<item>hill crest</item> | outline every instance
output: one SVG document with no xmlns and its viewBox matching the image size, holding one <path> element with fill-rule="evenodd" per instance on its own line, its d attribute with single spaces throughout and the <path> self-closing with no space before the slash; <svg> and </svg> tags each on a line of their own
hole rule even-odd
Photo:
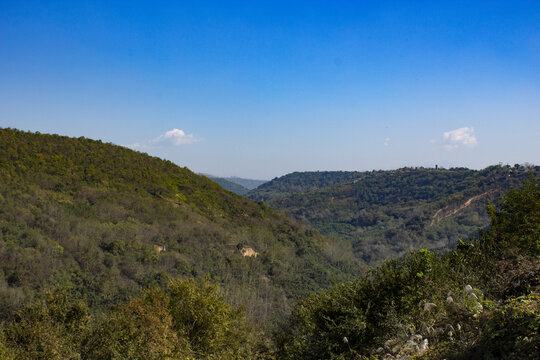
<svg viewBox="0 0 540 360">
<path fill-rule="evenodd" d="M 38 290 L 57 285 L 73 289 L 88 300 L 91 307 L 97 310 L 139 293 L 144 287 L 153 285 L 162 286 L 172 277 L 209 278 L 224 285 L 229 302 L 246 305 L 249 317 L 260 320 L 270 316 L 278 317 L 287 312 L 293 300 L 360 271 L 360 264 L 344 251 L 328 252 L 328 241 L 314 230 L 274 210 L 225 190 L 215 183 L 173 163 L 125 148 L 90 139 L 38 134 L 9 129 L 0 129 L 0 284 L 0 304 L 6 316 L 23 303 L 35 297 Z M 260 254 L 256 257 L 243 257 L 240 250 L 247 246 Z"/>
</svg>

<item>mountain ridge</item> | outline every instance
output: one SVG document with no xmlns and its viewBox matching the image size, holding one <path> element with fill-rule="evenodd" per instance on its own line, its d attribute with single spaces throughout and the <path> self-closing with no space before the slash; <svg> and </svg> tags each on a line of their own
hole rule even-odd
<svg viewBox="0 0 540 360">
<path fill-rule="evenodd" d="M 417 168 L 403 168 L 394 170 L 357 172 L 297 172 L 275 179 L 247 193 L 247 197 L 257 201 L 264 201 L 268 206 L 284 212 L 315 227 L 325 235 L 339 237 L 351 242 L 356 256 L 372 265 L 384 259 L 400 257 L 412 249 L 429 248 L 449 248 L 455 245 L 459 239 L 473 235 L 477 229 L 488 225 L 489 219 L 484 209 L 490 201 L 494 201 L 511 187 L 516 186 L 530 174 L 536 177 L 540 176 L 540 168 L 536 166 L 508 166 L 496 165 L 480 170 L 472 170 L 464 168 L 439 169 Z"/>
</svg>

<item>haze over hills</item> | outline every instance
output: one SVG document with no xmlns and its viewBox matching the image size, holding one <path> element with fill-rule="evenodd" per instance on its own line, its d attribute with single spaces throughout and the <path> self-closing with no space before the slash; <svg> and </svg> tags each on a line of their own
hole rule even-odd
<svg viewBox="0 0 540 360">
<path fill-rule="evenodd" d="M 458 239 L 470 237 L 480 228 L 487 226 L 489 219 L 485 211 L 486 205 L 506 192 L 510 187 L 518 185 L 530 175 L 536 177 L 540 176 L 540 168 L 532 165 L 511 167 L 498 165 L 479 170 L 460 168 L 445 169 L 405 168 L 389 171 L 349 172 L 297 172 L 275 179 L 247 193 L 247 197 L 267 204 L 313 226 L 328 236 L 338 237 L 351 242 L 356 257 L 370 264 L 374 264 L 384 259 L 399 257 L 411 249 L 428 248 L 452 248 Z"/>
<path fill-rule="evenodd" d="M 239 195 L 245 195 L 249 191 L 256 188 L 261 185 L 267 182 L 267 180 L 259 180 L 249 179 L 237 177 L 218 177 L 210 175 L 202 174 L 211 180 L 221 185 L 222 187 Z"/>
<path fill-rule="evenodd" d="M 33 299 L 45 288 L 58 286 L 71 289 L 87 300 L 91 308 L 96 311 L 125 300 L 148 286 L 164 286 L 171 277 L 202 279 L 206 277 L 221 284 L 230 303 L 245 305 L 249 317 L 261 321 L 271 315 L 274 320 L 287 313 L 291 303 L 309 292 L 325 287 L 336 281 L 347 279 L 361 271 L 361 263 L 351 257 L 350 244 L 331 242 L 307 226 L 265 206 L 227 191 L 208 179 L 169 162 L 119 146 L 88 139 L 31 133 L 8 129 L 0 129 L 0 305 L 3 317 L 11 317 L 15 309 Z"/>
<path fill-rule="evenodd" d="M 224 178 L 216 177 L 209 175 L 203 175 L 205 176 L 209 179 L 217 183 L 225 189 L 226 189 L 235 193 L 239 195 L 245 195 L 249 190 L 249 189 L 241 185 L 228 180 Z"/>
<path fill-rule="evenodd" d="M 234 183 L 238 184 L 250 190 L 254 189 L 258 187 L 267 182 L 269 181 L 267 180 L 248 179 L 234 176 L 232 177 L 224 177 L 223 179 L 227 180 Z"/>
</svg>

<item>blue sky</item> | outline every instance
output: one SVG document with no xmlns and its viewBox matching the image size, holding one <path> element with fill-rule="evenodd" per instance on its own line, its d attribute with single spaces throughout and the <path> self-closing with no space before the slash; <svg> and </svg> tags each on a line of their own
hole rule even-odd
<svg viewBox="0 0 540 360">
<path fill-rule="evenodd" d="M 540 163 L 540 4 L 536 1 L 269 1 L 23 1 L 0 1 L 0 126 L 100 139 L 166 158 L 197 172 L 267 179 L 294 171 L 390 169 L 405 166 L 463 166 L 479 168 L 498 163 Z"/>
</svg>

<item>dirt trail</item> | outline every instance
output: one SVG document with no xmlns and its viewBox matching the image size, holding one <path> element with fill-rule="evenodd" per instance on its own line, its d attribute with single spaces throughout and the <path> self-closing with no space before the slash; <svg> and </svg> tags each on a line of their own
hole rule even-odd
<svg viewBox="0 0 540 360">
<path fill-rule="evenodd" d="M 430 224 L 432 227 L 435 223 L 454 215 L 463 210 L 469 206 L 475 201 L 480 199 L 493 192 L 494 191 L 488 191 L 481 194 L 474 196 L 470 198 L 464 203 L 456 208 L 444 213 L 445 210 L 449 208 L 449 206 L 438 210 L 434 215 Z"/>
</svg>

